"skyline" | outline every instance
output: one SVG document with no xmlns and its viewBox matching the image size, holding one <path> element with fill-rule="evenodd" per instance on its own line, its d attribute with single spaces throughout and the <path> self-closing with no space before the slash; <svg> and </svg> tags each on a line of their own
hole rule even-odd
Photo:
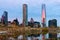
<svg viewBox="0 0 60 40">
<path fill-rule="evenodd" d="M 29 21 L 31 17 L 36 21 L 39 21 L 41 24 L 41 16 L 42 4 L 44 3 L 46 6 L 46 17 L 47 15 L 46 19 L 48 25 L 48 20 L 53 19 L 57 19 L 58 24 L 57 22 L 58 26 L 60 26 L 60 22 L 59 24 L 60 20 L 60 17 L 59 19 L 60 15 L 59 13 L 60 13 L 59 9 L 60 11 L 60 4 L 59 6 L 60 2 L 59 4 L 60 1 L 58 0 L 44 0 L 46 1 L 40 0 L 29 0 L 31 1 L 27 0 L 21 0 L 23 1 L 19 0 L 0 0 L 0 18 L 4 11 L 7 11 L 8 13 L 8 20 L 12 21 L 13 19 L 18 18 L 18 19 L 21 24 L 22 20 L 23 16 L 22 18 L 23 11 L 21 10 L 23 9 L 22 6 L 23 4 L 27 4 L 28 6 L 28 19 Z M 36 15 L 32 15 L 32 13 L 34 14 Z M 31 4 L 31 2 L 32 2 L 32 3 Z M 13 14 L 13 15 L 12 16 L 12 14 Z M 39 19 L 40 20 L 38 20 L 38 19 Z"/>
</svg>

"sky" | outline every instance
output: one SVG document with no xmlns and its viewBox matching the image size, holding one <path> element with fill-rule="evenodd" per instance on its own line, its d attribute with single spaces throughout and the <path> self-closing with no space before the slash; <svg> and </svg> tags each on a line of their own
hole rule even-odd
<svg viewBox="0 0 60 40">
<path fill-rule="evenodd" d="M 23 11 L 22 12 L 23 7 L 22 9 L 23 4 L 27 4 L 28 6 L 28 20 L 29 22 L 30 18 L 32 18 L 36 21 L 42 22 L 41 21 L 41 16 L 42 4 L 45 4 L 46 6 L 46 22 L 48 26 L 48 20 L 53 19 L 57 19 L 58 26 L 60 26 L 60 0 L 0 0 L 0 19 L 4 11 L 7 11 L 8 13 L 8 20 L 11 21 L 15 19 L 16 18 L 18 18 L 19 22 L 22 23 L 22 19 Z"/>
</svg>

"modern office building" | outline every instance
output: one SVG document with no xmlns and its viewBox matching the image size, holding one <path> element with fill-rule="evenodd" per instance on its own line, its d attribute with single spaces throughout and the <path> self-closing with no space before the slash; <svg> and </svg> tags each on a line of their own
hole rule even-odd
<svg viewBox="0 0 60 40">
<path fill-rule="evenodd" d="M 1 22 L 6 25 L 8 25 L 8 12 L 6 11 L 5 10 L 2 16 L 1 21 Z"/>
<path fill-rule="evenodd" d="M 55 19 L 51 20 L 49 20 L 48 23 L 48 27 L 55 27 L 56 29 L 57 25 L 57 20 Z M 54 34 L 50 33 L 49 34 L 49 38 L 57 38 L 57 33 Z"/>
<path fill-rule="evenodd" d="M 28 9 L 27 6 L 28 8 L 27 4 L 23 4 L 23 26 L 27 26 L 28 24 Z"/>
<path fill-rule="evenodd" d="M 45 27 L 46 25 L 46 9 L 45 4 L 42 4 L 42 27 Z"/>
<path fill-rule="evenodd" d="M 53 26 L 56 27 L 57 27 L 57 20 L 55 19 L 51 20 L 53 21 Z"/>
<path fill-rule="evenodd" d="M 49 20 L 48 23 L 48 27 L 52 27 L 52 20 Z"/>
<path fill-rule="evenodd" d="M 55 19 L 51 20 L 49 20 L 48 23 L 48 27 L 57 27 L 57 20 Z"/>
</svg>

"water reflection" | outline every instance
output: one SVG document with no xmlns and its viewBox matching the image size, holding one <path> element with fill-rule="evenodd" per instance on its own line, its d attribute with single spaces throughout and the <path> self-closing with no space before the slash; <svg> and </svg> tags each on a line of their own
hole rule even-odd
<svg viewBox="0 0 60 40">
<path fill-rule="evenodd" d="M 42 34 L 39 34 L 41 35 L 36 37 L 34 36 L 27 37 L 27 40 L 42 40 Z M 23 39 L 23 35 L 19 35 L 17 38 L 17 40 L 24 40 Z M 16 40 L 15 38 L 11 37 L 10 36 L 8 40 Z M 46 34 L 45 37 L 45 39 L 48 39 L 49 38 L 49 34 Z M 60 33 L 58 33 L 57 35 L 58 39 L 60 37 Z"/>
<path fill-rule="evenodd" d="M 42 34 L 36 37 L 34 36 L 27 37 L 27 40 L 42 40 Z M 23 35 L 19 35 L 21 36 L 18 36 L 18 40 L 22 40 L 23 39 Z"/>
<path fill-rule="evenodd" d="M 40 35 L 36 37 L 34 36 L 27 37 L 27 40 L 41 40 L 41 36 L 43 35 Z"/>
<path fill-rule="evenodd" d="M 31 38 L 36 38 L 40 40 L 42 40 L 42 34 L 39 35 L 41 36 L 33 37 L 28 37 L 28 40 L 31 40 Z M 49 39 L 49 34 L 48 32 L 45 36 L 45 39 Z M 57 37 L 60 37 L 60 33 L 59 34 L 58 32 Z"/>
<path fill-rule="evenodd" d="M 19 35 L 17 39 L 18 40 L 23 40 L 23 35 Z"/>
<path fill-rule="evenodd" d="M 11 37 L 9 37 L 8 40 L 15 40 L 15 38 Z"/>
</svg>

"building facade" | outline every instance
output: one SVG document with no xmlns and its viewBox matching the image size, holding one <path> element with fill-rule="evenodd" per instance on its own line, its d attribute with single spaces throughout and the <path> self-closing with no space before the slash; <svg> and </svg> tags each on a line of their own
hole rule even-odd
<svg viewBox="0 0 60 40">
<path fill-rule="evenodd" d="M 23 26 L 27 26 L 28 24 L 28 11 L 26 10 L 28 10 L 27 6 L 28 8 L 27 4 L 23 4 Z"/>
<path fill-rule="evenodd" d="M 2 16 L 1 21 L 1 22 L 6 25 L 8 25 L 8 12 L 6 11 L 5 10 Z"/>
<path fill-rule="evenodd" d="M 42 4 L 42 27 L 46 27 L 46 8 L 45 4 Z"/>
<path fill-rule="evenodd" d="M 51 20 L 48 21 L 48 26 L 51 27 L 57 27 L 57 20 L 55 19 Z"/>
</svg>

